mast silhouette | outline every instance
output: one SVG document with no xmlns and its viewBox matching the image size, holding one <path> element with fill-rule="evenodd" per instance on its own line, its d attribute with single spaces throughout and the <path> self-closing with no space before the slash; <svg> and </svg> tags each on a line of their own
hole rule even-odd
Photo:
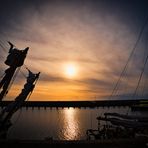
<svg viewBox="0 0 148 148">
<path fill-rule="evenodd" d="M 26 83 L 25 82 L 24 87 L 21 92 L 15 99 L 15 101 L 14 101 L 7 106 L 1 111 L 0 116 L 0 139 L 5 138 L 6 138 L 7 132 L 10 126 L 12 125 L 10 119 L 11 121 L 11 118 L 16 111 L 21 107 L 24 102 L 32 92 L 33 91 L 40 74 L 40 72 L 36 74 L 32 73 L 28 68 L 28 75 Z"/>
<path fill-rule="evenodd" d="M 5 70 L 5 72 L 4 76 L 0 82 L 0 100 L 1 102 L 6 94 L 7 94 L 8 88 L 12 79 L 17 68 L 22 66 L 24 63 L 24 61 L 26 57 L 27 53 L 29 49 L 29 47 L 28 47 L 23 50 L 19 50 L 16 48 L 14 48 L 14 45 L 10 42 L 8 42 L 10 46 L 9 53 L 5 62 L 5 64 L 9 66 L 9 68 Z"/>
</svg>

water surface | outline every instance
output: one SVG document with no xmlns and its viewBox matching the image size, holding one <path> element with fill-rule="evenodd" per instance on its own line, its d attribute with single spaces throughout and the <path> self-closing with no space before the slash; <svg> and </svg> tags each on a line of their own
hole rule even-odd
<svg viewBox="0 0 148 148">
<path fill-rule="evenodd" d="M 52 137 L 53 139 L 62 140 L 75 140 L 86 139 L 86 130 L 91 128 L 96 129 L 97 127 L 97 122 L 96 117 L 99 116 L 103 115 L 104 112 L 115 112 L 125 114 L 129 113 L 130 114 L 147 114 L 147 112 L 133 112 L 127 107 L 101 107 L 97 108 L 92 108 L 94 109 L 88 108 L 45 108 L 27 108 L 29 109 L 23 108 L 15 113 L 12 119 L 13 126 L 9 129 L 8 134 L 8 139 L 44 139 L 48 137 Z"/>
</svg>

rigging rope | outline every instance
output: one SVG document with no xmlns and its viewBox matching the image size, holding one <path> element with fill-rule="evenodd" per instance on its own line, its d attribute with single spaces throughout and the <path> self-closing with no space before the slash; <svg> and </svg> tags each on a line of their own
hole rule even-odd
<svg viewBox="0 0 148 148">
<path fill-rule="evenodd" d="M 32 90 L 29 95 L 27 99 L 25 100 L 28 101 L 29 100 L 32 94 L 33 90 Z M 34 85 L 35 86 L 39 78 L 37 78 Z"/>
<path fill-rule="evenodd" d="M 4 72 L 0 77 L 1 80 L 5 74 Z"/>
<path fill-rule="evenodd" d="M 5 46 L 2 40 L 0 40 L 0 46 L 6 54 L 6 51 L 7 53 L 6 47 L 3 46 Z M 24 75 L 23 71 L 20 70 L 21 74 L 26 78 L 25 73 Z M 21 66 L 23 66 L 28 67 L 25 65 L 25 64 Z"/>
<path fill-rule="evenodd" d="M 144 84 L 142 92 L 142 97 L 144 97 L 144 91 L 145 91 L 148 80 L 147 78 L 144 82 Z"/>
<path fill-rule="evenodd" d="M 21 116 L 22 112 L 22 109 L 20 109 L 18 113 L 18 115 L 13 123 L 13 125 L 17 125 L 16 124 Z M 8 131 L 7 136 L 9 137 L 10 132 L 14 130 L 13 129 L 17 128 L 14 126 L 13 126 L 9 129 L 9 133 Z"/>
<path fill-rule="evenodd" d="M 0 47 L 2 48 L 5 53 L 6 51 L 6 50 L 4 46 L 3 47 L 2 43 L 0 43 Z"/>
<path fill-rule="evenodd" d="M 3 43 L 0 43 L 0 47 L 3 51 L 4 53 L 5 51 L 5 47 L 1 44 Z M 3 59 L 4 58 L 3 54 L 0 54 L 0 58 Z"/>
<path fill-rule="evenodd" d="M 141 96 L 144 97 L 144 92 L 146 88 L 148 78 L 147 80 L 146 76 L 145 78 L 142 90 Z M 146 40 L 146 44 L 144 54 L 144 58 L 146 54 L 147 56 L 148 54 L 148 50 L 147 52 L 148 47 L 148 43 L 147 45 L 148 40 Z M 143 62 L 144 62 L 144 61 L 143 60 Z M 146 69 L 146 68 L 145 67 L 145 69 Z"/>
<path fill-rule="evenodd" d="M 144 31 L 146 24 L 147 26 L 148 20 L 148 16 L 147 16 L 145 21 L 141 29 L 135 44 L 133 48 L 127 61 L 118 79 L 116 84 L 115 85 L 111 94 L 108 99 L 111 99 L 113 95 L 117 92 L 117 89 L 121 81 L 121 79 L 124 75 L 128 66 L 129 62 L 130 62 L 131 58 L 133 55 L 140 40 Z"/>
<path fill-rule="evenodd" d="M 139 78 L 137 86 L 134 93 L 133 98 L 135 99 L 137 91 L 139 87 L 143 74 L 145 70 L 146 65 L 148 60 L 148 54 L 147 57 L 146 57 L 144 65 L 141 73 Z"/>
<path fill-rule="evenodd" d="M 26 76 L 21 69 L 20 72 L 26 79 Z"/>
<path fill-rule="evenodd" d="M 4 98 L 9 91 L 12 86 L 13 83 L 16 78 L 17 75 L 20 70 L 20 67 L 19 67 L 12 78 L 12 79 L 8 88 L 4 96 Z"/>
<path fill-rule="evenodd" d="M 21 107 L 20 107 L 18 115 L 16 119 L 13 124 L 16 124 L 18 121 L 22 113 Z M 28 101 L 33 91 L 29 94 L 29 95 L 26 101 Z M 37 81 L 38 81 L 38 79 L 36 80 L 34 85 L 36 85 Z M 17 72 L 18 74 L 18 72 L 20 68 L 17 70 Z M 13 125 L 13 127 L 14 127 L 14 126 Z M 11 129 L 12 131 L 12 128 Z M 17 74 L 16 74 L 16 75 L 17 75 Z"/>
</svg>

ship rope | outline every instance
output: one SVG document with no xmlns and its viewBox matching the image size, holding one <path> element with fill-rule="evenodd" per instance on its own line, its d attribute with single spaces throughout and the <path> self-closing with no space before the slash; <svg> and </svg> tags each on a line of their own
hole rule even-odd
<svg viewBox="0 0 148 148">
<path fill-rule="evenodd" d="M 22 76 L 26 78 L 26 76 L 22 70 L 21 71 L 21 67 L 23 67 L 28 70 L 30 69 L 26 66 L 28 65 L 23 64 L 20 68 L 19 66 L 13 77 L 7 90 L 7 93 L 5 95 L 9 92 L 10 89 L 13 84 L 14 81 L 16 77 L 19 72 L 23 75 Z M 7 53 L 7 49 L 6 51 L 7 47 L 6 49 L 4 42 L 0 39 L 0 48 L 2 48 L 5 53 Z M 28 97 L 27 100 L 28 101 L 32 93 L 33 92 L 31 92 Z M 4 76 L 6 74 L 3 74 L 0 78 Z M 36 85 L 38 78 L 35 83 L 35 85 Z M 5 97 L 5 96 L 4 95 L 4 97 Z"/>
<path fill-rule="evenodd" d="M 5 53 L 6 51 L 6 49 L 2 43 L 1 41 L 0 44 L 1 50 L 2 48 Z"/>
<path fill-rule="evenodd" d="M 29 100 L 31 96 L 33 91 L 31 91 L 27 99 L 25 100 L 28 101 Z M 38 80 L 38 77 L 37 80 L 35 82 L 34 86 L 35 86 Z"/>
<path fill-rule="evenodd" d="M 141 29 L 137 39 L 130 54 L 129 58 L 128 58 L 126 63 L 117 81 L 114 87 L 112 92 L 111 93 L 111 94 L 108 99 L 112 99 L 113 95 L 115 95 L 121 82 L 121 78 L 122 80 L 126 72 L 129 65 L 129 63 L 137 47 L 137 45 L 138 45 L 140 40 L 142 36 L 146 26 L 148 22 L 148 16 L 147 16 L 145 21 Z"/>
<path fill-rule="evenodd" d="M 143 85 L 141 91 L 141 97 L 144 98 L 146 94 L 145 94 L 147 82 L 148 82 L 147 79 L 148 81 L 147 76 L 147 69 L 146 68 L 148 68 L 148 67 L 146 67 L 147 65 L 145 66 L 144 70 L 145 68 L 145 76 L 143 73 L 143 78 L 144 76 L 143 81 Z M 147 52 L 148 46 L 147 41 L 148 41 L 147 39 L 145 49 L 143 56 L 143 60 L 144 58 L 143 63 L 145 62 L 146 58 L 148 55 L 148 50 Z"/>
<path fill-rule="evenodd" d="M 1 39 L 0 42 L 0 50 L 1 48 L 3 52 L 6 53 L 6 49 L 2 43 L 1 44 Z M 4 57 L 3 54 L 0 54 L 0 60 L 1 58 L 3 62 Z"/>
<path fill-rule="evenodd" d="M 144 98 L 145 88 L 146 90 L 148 79 L 146 77 L 143 85 L 142 94 L 143 99 Z"/>
<path fill-rule="evenodd" d="M 18 114 L 14 122 L 13 121 L 13 125 L 17 125 L 16 124 L 20 118 L 22 114 L 22 109 L 21 109 L 17 111 L 18 113 Z M 14 128 L 15 129 L 17 127 L 13 126 L 9 129 L 9 132 L 7 134 L 8 138 L 10 133 L 11 135 L 11 130 L 12 132 Z"/>
<path fill-rule="evenodd" d="M 5 53 L 7 53 L 7 51 L 4 43 L 1 39 L 0 41 L 0 47 L 2 48 Z M 22 76 L 26 78 L 26 77 L 22 70 L 20 70 L 20 72 L 22 75 Z M 23 68 L 23 66 L 27 67 L 24 63 L 22 66 Z M 14 45 L 14 47 L 15 47 L 15 46 Z"/>
<path fill-rule="evenodd" d="M 140 84 L 143 74 L 145 70 L 146 65 L 148 60 L 148 54 L 147 57 L 146 57 L 144 65 L 139 78 L 137 86 L 134 93 L 133 98 L 135 99 L 136 94 Z"/>
<path fill-rule="evenodd" d="M 6 74 L 4 72 L 0 77 L 0 79 L 4 77 L 3 76 Z"/>
<path fill-rule="evenodd" d="M 7 93 L 8 93 L 11 88 L 13 84 L 15 79 L 16 79 L 16 77 L 20 70 L 20 66 L 16 71 L 13 77 L 12 78 L 12 79 L 6 92 L 4 96 L 5 97 Z"/>
<path fill-rule="evenodd" d="M 18 115 L 14 122 L 12 123 L 15 124 L 16 124 L 20 118 L 22 113 L 22 109 L 20 109 L 18 113 Z M 28 101 L 33 91 L 29 94 L 29 95 L 27 99 L 25 100 Z M 34 85 L 36 85 L 37 81 L 38 81 L 38 79 L 36 80 Z M 11 131 L 13 128 L 12 126 Z M 21 107 L 20 106 L 20 108 L 21 108 Z M 10 132 L 9 131 L 9 133 L 10 133 Z"/>
</svg>

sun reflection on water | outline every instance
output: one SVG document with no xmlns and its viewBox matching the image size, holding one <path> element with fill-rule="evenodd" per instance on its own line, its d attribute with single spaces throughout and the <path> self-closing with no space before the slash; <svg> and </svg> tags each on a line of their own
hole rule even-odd
<svg viewBox="0 0 148 148">
<path fill-rule="evenodd" d="M 70 109 L 65 109 L 63 113 L 64 115 L 64 123 L 62 131 L 63 135 L 65 140 L 74 140 L 78 138 L 79 134 L 79 127 L 78 122 L 76 117 L 77 115 L 77 111 L 73 108 L 68 108 Z"/>
</svg>

